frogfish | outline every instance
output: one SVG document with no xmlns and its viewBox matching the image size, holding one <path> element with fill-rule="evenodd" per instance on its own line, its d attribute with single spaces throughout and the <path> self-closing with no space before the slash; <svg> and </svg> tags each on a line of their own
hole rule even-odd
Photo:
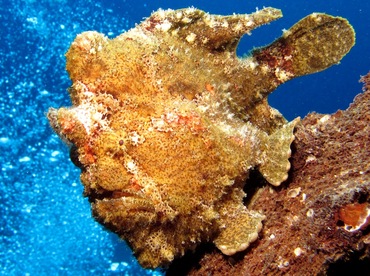
<svg viewBox="0 0 370 276">
<path fill-rule="evenodd" d="M 84 187 L 84 194 L 91 204 L 93 218 L 128 242 L 141 265 L 147 268 L 166 267 L 176 258 L 206 242 L 213 243 L 224 255 L 231 255 L 244 250 L 257 239 L 266 218 L 261 210 L 250 210 L 244 202 L 246 196 L 244 185 L 254 185 L 248 182 L 249 173 L 254 169 L 271 185 L 278 186 L 287 179 L 290 166 L 291 144 L 294 139 L 294 128 L 299 122 L 299 117 L 289 122 L 275 109 L 268 105 L 267 96 L 281 84 L 293 78 L 321 71 L 341 61 L 355 43 L 355 32 L 346 19 L 315 12 L 302 19 L 269 45 L 252 50 L 248 56 L 238 58 L 236 50 L 241 37 L 256 28 L 282 17 L 281 11 L 274 8 L 264 8 L 251 14 L 213 15 L 194 8 L 176 10 L 158 10 L 136 26 L 113 39 L 94 31 L 83 32 L 77 36 L 66 54 L 66 68 L 72 81 L 69 91 L 72 107 L 49 108 L 47 116 L 53 129 L 69 147 L 71 160 L 81 169 L 80 179 Z"/>
</svg>

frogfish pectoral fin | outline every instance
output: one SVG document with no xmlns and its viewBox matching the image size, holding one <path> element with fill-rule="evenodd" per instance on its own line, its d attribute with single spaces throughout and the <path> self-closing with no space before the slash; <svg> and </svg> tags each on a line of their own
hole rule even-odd
<svg viewBox="0 0 370 276">
<path fill-rule="evenodd" d="M 290 146 L 294 138 L 293 130 L 295 126 L 301 119 L 298 117 L 273 133 L 267 138 L 266 147 L 264 150 L 266 154 L 266 157 L 264 161 L 259 167 L 260 172 L 269 183 L 275 186 L 278 186 L 284 181 L 288 178 L 288 173 L 290 166 L 289 158 L 291 155 L 291 151 Z"/>
</svg>

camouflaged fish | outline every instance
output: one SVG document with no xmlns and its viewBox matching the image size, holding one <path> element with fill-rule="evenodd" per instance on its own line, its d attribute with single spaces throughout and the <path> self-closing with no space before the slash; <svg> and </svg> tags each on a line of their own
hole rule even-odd
<svg viewBox="0 0 370 276">
<path fill-rule="evenodd" d="M 238 58 L 235 51 L 241 37 L 255 28 L 281 17 L 281 11 L 273 8 L 265 8 L 252 14 L 224 16 L 212 15 L 194 8 L 177 10 L 159 10 L 134 28 L 113 39 L 92 31 L 79 34 L 66 54 L 68 71 L 73 84 L 69 90 L 73 104 L 71 108 L 50 109 L 48 115 L 52 127 L 71 148 L 71 159 L 81 170 L 81 181 L 84 186 L 84 193 L 89 199 L 96 219 L 128 242 L 142 266 L 151 268 L 168 265 L 173 259 L 196 247 L 201 242 L 212 242 L 227 256 L 246 249 L 257 238 L 265 216 L 257 210 L 249 210 L 243 203 L 244 189 L 250 169 L 257 169 L 269 183 L 276 186 L 288 178 L 290 145 L 294 138 L 293 130 L 299 119 L 287 122 L 279 112 L 268 105 L 267 96 L 279 85 L 295 77 L 320 71 L 339 62 L 354 44 L 354 31 L 345 19 L 317 13 L 308 16 L 300 21 L 269 46 L 256 49 L 247 58 Z"/>
</svg>

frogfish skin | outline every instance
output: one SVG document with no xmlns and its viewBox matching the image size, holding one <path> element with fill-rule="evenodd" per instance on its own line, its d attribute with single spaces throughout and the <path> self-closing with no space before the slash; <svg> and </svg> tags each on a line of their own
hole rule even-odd
<svg viewBox="0 0 370 276">
<path fill-rule="evenodd" d="M 158 10 L 137 26 L 113 39 L 109 39 L 101 33 L 90 31 L 78 35 L 66 54 L 67 62 L 66 68 L 73 83 L 69 90 L 73 107 L 50 108 L 47 115 L 53 129 L 70 147 L 71 160 L 81 169 L 81 181 L 84 186 L 84 195 L 89 198 L 94 218 L 128 242 L 141 265 L 148 268 L 165 267 L 174 259 L 195 248 L 202 242 L 213 242 L 222 253 L 231 255 L 244 250 L 257 239 L 265 217 L 260 210 L 249 210 L 243 203 L 244 185 L 248 185 L 248 174 L 251 169 L 257 169 L 267 181 L 276 187 L 288 178 L 290 145 L 294 138 L 293 130 L 300 118 L 287 122 L 279 112 L 268 105 L 267 96 L 281 84 L 293 78 L 323 70 L 338 62 L 349 52 L 355 41 L 354 30 L 345 19 L 319 13 L 311 14 L 297 23 L 270 45 L 253 50 L 249 56 L 242 58 L 236 57 L 236 48 L 241 37 L 253 29 L 282 17 L 281 10 L 266 7 L 251 14 L 236 14 L 228 16 L 211 15 L 195 8 L 177 10 Z"/>
</svg>

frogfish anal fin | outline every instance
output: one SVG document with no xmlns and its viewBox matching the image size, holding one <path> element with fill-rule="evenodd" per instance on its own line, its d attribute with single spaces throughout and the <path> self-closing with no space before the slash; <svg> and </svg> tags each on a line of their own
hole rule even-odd
<svg viewBox="0 0 370 276">
<path fill-rule="evenodd" d="M 227 211 L 227 215 L 221 218 L 223 227 L 214 242 L 217 247 L 223 254 L 228 255 L 232 255 L 236 253 L 245 250 L 253 242 L 258 239 L 258 234 L 262 228 L 262 222 L 266 217 L 260 213 L 255 211 L 249 210 L 243 206 L 234 206 L 234 208 L 229 206 Z"/>
</svg>

